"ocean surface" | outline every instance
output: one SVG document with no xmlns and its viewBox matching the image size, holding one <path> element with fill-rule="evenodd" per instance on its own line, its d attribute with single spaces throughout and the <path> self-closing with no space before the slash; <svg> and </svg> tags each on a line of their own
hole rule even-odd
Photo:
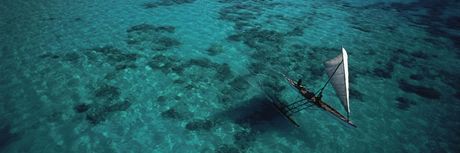
<svg viewBox="0 0 460 153">
<path fill-rule="evenodd" d="M 312 1 L 290 0 L 77 0 L 1 0 L 0 5 L 0 153 L 142 153 L 151 152 L 168 153 L 241 153 L 245 152 L 264 153 L 380 153 L 443 153 L 460 152 L 460 2 L 455 0 L 324 0 Z M 358 128 L 350 127 L 323 110 L 311 107 L 292 116 L 302 127 L 296 128 L 271 106 L 272 99 L 291 104 L 301 97 L 289 85 L 282 73 L 296 80 L 301 78 L 305 86 L 316 92 L 328 80 L 323 63 L 341 53 L 341 46 L 348 50 L 350 86 L 350 119 Z M 345 111 L 336 95 L 332 86 L 325 87 L 323 100 L 345 115 Z"/>
</svg>

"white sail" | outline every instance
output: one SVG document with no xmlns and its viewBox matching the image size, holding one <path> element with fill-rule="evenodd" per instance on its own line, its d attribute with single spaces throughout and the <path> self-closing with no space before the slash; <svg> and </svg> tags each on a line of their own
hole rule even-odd
<svg viewBox="0 0 460 153">
<path fill-rule="evenodd" d="M 336 57 L 325 62 L 325 65 L 328 76 L 332 78 L 331 79 L 330 81 L 333 86 L 335 90 L 337 95 L 342 103 L 342 104 L 347 112 L 348 113 L 350 113 L 349 102 L 349 88 L 348 67 L 348 58 L 346 50 L 342 47 L 342 54 L 341 54 Z"/>
</svg>

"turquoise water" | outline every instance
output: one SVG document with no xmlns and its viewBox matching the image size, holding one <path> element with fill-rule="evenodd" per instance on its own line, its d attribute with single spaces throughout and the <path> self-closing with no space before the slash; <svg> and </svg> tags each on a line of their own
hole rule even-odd
<svg viewBox="0 0 460 153">
<path fill-rule="evenodd" d="M 396 1 L 326 0 L 322 1 L 276 0 L 169 0 L 84 1 L 80 0 L 40 1 L 25 1 L 3 0 L 0 6 L 0 105 L 0 152 L 174 152 L 327 152 L 412 152 L 457 152 L 460 148 L 460 65 L 460 3 L 448 0 Z M 322 110 L 308 109 L 293 116 L 302 127 L 294 127 L 272 108 L 264 93 L 276 96 L 281 102 L 293 102 L 300 98 L 279 73 L 284 73 L 295 79 L 302 78 L 305 85 L 312 89 L 319 89 L 327 79 L 324 70 L 323 62 L 338 55 L 342 46 L 349 52 L 351 120 L 359 127 L 349 127 Z M 342 107 L 331 86 L 327 86 L 323 99 L 344 114 Z"/>
</svg>

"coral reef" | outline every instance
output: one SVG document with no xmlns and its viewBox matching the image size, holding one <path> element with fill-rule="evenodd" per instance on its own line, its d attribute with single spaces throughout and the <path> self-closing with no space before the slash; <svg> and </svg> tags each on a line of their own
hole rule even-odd
<svg viewBox="0 0 460 153">
<path fill-rule="evenodd" d="M 1 126 L 0 124 L 0 151 L 4 148 L 6 147 L 13 142 L 19 139 L 19 135 L 15 133 L 13 133 L 10 125 L 4 123 L 3 122 Z"/>
<path fill-rule="evenodd" d="M 83 104 L 76 104 L 78 105 L 74 106 L 74 110 L 78 113 L 83 113 L 87 111 L 87 110 L 91 108 L 90 105 L 82 103 Z"/>
<path fill-rule="evenodd" d="M 215 123 L 213 121 L 206 119 L 196 119 L 187 123 L 185 128 L 188 130 L 193 131 L 203 130 L 208 131 L 215 126 Z"/>
<path fill-rule="evenodd" d="M 243 151 L 241 151 L 236 147 L 232 145 L 226 144 L 222 144 L 224 145 L 219 145 L 215 151 L 217 153 L 240 153 Z"/>
<path fill-rule="evenodd" d="M 406 109 L 410 108 L 411 105 L 415 105 L 416 103 L 413 101 L 407 98 L 403 97 L 398 97 L 396 98 L 397 104 L 397 108 L 403 110 L 408 110 Z"/>
<path fill-rule="evenodd" d="M 120 101 L 110 105 L 103 105 L 92 108 L 86 112 L 86 120 L 90 123 L 94 125 L 96 125 L 103 121 L 105 121 L 109 115 L 119 111 L 124 111 L 128 109 L 131 104 L 132 103 L 126 100 L 124 101 Z"/>
<path fill-rule="evenodd" d="M 256 133 L 251 131 L 240 131 L 234 134 L 234 144 L 239 148 L 242 150 L 248 149 L 251 144 L 256 140 Z"/>
<path fill-rule="evenodd" d="M 161 116 L 165 118 L 174 119 L 181 119 L 185 117 L 183 116 L 173 108 L 171 108 L 163 112 L 161 112 Z"/>
<path fill-rule="evenodd" d="M 399 88 L 405 92 L 414 93 L 422 97 L 430 99 L 438 99 L 441 97 L 441 93 L 435 89 L 433 88 L 416 85 L 411 84 L 409 83 L 405 80 L 400 80 L 398 81 L 399 85 Z"/>
<path fill-rule="evenodd" d="M 119 88 L 116 87 L 111 85 L 105 84 L 104 84 L 100 86 L 95 90 L 94 96 L 98 98 L 102 98 L 108 100 L 113 100 L 118 99 L 121 93 L 120 94 Z"/>
<path fill-rule="evenodd" d="M 213 56 L 219 55 L 220 54 L 224 52 L 224 49 L 222 45 L 216 43 L 212 43 L 214 44 L 211 44 L 207 50 L 206 50 L 208 55 Z"/>
<path fill-rule="evenodd" d="M 143 50 L 148 49 L 156 51 L 165 51 L 170 49 L 181 45 L 180 41 L 174 38 L 173 34 L 176 28 L 172 26 L 167 25 L 163 26 L 157 26 L 149 24 L 142 24 L 136 25 L 127 29 L 128 37 L 126 43 L 129 45 Z"/>
<path fill-rule="evenodd" d="M 190 3 L 192 3 L 196 0 L 159 0 L 161 1 L 153 2 L 149 2 L 142 4 L 143 8 L 148 9 L 155 8 L 163 6 L 169 6 L 185 4 Z"/>
<path fill-rule="evenodd" d="M 216 72 L 215 77 L 216 78 L 221 81 L 229 80 L 230 79 L 234 77 L 234 75 L 230 67 L 227 63 L 223 63 L 225 64 L 218 65 L 216 68 Z"/>
</svg>

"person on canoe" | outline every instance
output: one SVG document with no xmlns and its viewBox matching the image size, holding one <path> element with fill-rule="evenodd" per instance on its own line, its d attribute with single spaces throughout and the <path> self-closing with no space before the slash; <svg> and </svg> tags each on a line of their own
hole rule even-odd
<svg viewBox="0 0 460 153">
<path fill-rule="evenodd" d="M 302 85 L 302 79 L 300 79 L 297 81 L 297 85 L 299 86 L 301 93 L 307 97 L 309 99 L 314 100 L 317 98 L 313 99 L 315 96 L 315 94 L 307 89 Z"/>
</svg>

